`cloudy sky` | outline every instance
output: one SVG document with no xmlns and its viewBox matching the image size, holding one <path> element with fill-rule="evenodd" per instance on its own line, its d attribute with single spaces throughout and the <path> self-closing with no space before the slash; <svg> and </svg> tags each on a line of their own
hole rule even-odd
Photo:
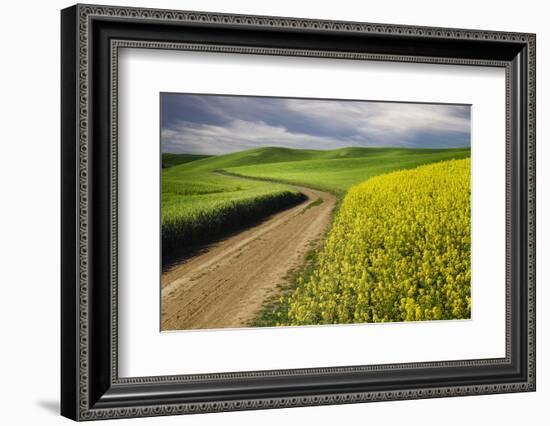
<svg viewBox="0 0 550 426">
<path fill-rule="evenodd" d="M 211 154 L 217 155 L 260 147 L 272 146 L 326 150 L 349 146 L 372 147 L 408 147 L 431 148 L 466 147 L 470 145 L 470 106 L 379 102 L 299 99 L 237 96 L 202 95 L 161 93 L 161 138 L 162 152 L 171 153 Z"/>
</svg>

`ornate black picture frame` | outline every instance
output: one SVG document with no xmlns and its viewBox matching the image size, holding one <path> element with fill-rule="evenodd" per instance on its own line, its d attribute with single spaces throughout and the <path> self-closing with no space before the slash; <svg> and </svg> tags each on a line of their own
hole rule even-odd
<svg viewBox="0 0 550 426">
<path fill-rule="evenodd" d="M 240 410 L 529 391 L 535 391 L 535 34 L 345 22 L 84 5 L 76 5 L 61 12 L 62 86 L 62 185 L 62 268 L 61 301 L 62 339 L 61 414 L 75 420 L 84 420 Z M 505 358 L 419 363 L 352 366 L 328 366 L 324 368 L 171 376 L 122 378 L 118 377 L 117 328 L 117 54 L 120 47 L 193 50 L 281 56 L 295 56 L 502 67 L 506 72 L 506 200 L 506 354 Z"/>
</svg>

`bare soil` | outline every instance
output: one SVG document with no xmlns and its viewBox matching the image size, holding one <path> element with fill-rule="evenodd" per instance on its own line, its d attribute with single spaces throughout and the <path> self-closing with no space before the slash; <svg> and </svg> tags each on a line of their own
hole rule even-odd
<svg viewBox="0 0 550 426">
<path fill-rule="evenodd" d="M 309 245 L 320 238 L 327 230 L 331 222 L 331 215 L 336 203 L 336 197 L 330 193 L 299 186 L 293 186 L 309 197 L 306 201 L 292 208 L 273 215 L 263 222 L 244 231 L 212 245 L 202 253 L 171 267 L 162 274 L 161 305 L 161 327 L 163 331 L 175 330 L 230 328 L 243 327 L 257 315 L 266 299 L 277 291 L 278 285 L 283 283 L 288 272 L 301 264 Z"/>
</svg>

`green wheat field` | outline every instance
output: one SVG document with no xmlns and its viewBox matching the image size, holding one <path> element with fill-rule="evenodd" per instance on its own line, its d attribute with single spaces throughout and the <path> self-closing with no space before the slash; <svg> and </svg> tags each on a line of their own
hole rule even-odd
<svg viewBox="0 0 550 426">
<path fill-rule="evenodd" d="M 470 149 L 346 148 L 324 151 L 270 147 L 253 149 L 219 156 L 162 154 L 162 247 L 164 260 L 181 247 L 200 247 L 280 211 L 303 202 L 305 197 L 293 184 L 330 192 L 337 196 L 338 202 L 333 214 L 332 225 L 321 245 L 310 250 L 303 265 L 289 274 L 289 284 L 275 296 L 266 301 L 262 310 L 249 325 L 256 326 L 310 325 L 455 319 L 470 318 Z"/>
</svg>

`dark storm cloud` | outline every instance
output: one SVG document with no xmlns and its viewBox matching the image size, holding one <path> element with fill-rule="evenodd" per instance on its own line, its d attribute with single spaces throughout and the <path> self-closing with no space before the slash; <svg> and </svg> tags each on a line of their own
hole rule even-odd
<svg viewBox="0 0 550 426">
<path fill-rule="evenodd" d="M 348 146 L 392 146 L 433 148 L 464 147 L 470 145 L 470 107 L 463 105 L 448 105 L 355 101 L 324 100 L 180 94 L 161 94 L 161 139 L 163 152 L 221 154 L 265 146 L 280 146 L 293 148 L 330 149 Z"/>
</svg>

